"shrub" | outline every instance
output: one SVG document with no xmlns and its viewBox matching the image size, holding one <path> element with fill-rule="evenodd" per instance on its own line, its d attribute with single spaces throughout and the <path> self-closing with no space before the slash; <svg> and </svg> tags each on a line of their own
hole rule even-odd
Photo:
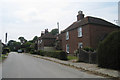
<svg viewBox="0 0 120 80">
<path fill-rule="evenodd" d="M 37 54 L 37 51 L 34 51 L 33 48 L 30 52 L 30 54 Z"/>
<path fill-rule="evenodd" d="M 38 55 L 44 56 L 45 55 L 45 51 L 39 50 L 37 52 Z"/>
<path fill-rule="evenodd" d="M 2 54 L 6 54 L 10 52 L 10 49 L 6 47 L 5 49 L 4 47 Z"/>
<path fill-rule="evenodd" d="M 58 54 L 59 52 L 59 59 L 63 60 L 67 60 L 67 53 L 63 51 L 59 51 Z"/>
<path fill-rule="evenodd" d="M 89 51 L 94 52 L 94 49 L 89 47 L 84 47 L 86 48 L 82 48 L 86 51 L 89 52 Z"/>
<path fill-rule="evenodd" d="M 63 60 L 67 60 L 67 53 L 63 51 L 52 51 L 48 52 L 40 50 L 36 52 L 38 53 L 37 54 L 42 56 L 46 56 L 56 58 Z"/>
<path fill-rule="evenodd" d="M 97 52 L 98 56 L 97 55 L 98 61 L 98 66 L 107 68 L 118 69 L 120 70 L 120 49 L 119 51 L 120 47 L 120 30 L 118 31 L 113 32 L 106 37 L 99 45 Z"/>
</svg>

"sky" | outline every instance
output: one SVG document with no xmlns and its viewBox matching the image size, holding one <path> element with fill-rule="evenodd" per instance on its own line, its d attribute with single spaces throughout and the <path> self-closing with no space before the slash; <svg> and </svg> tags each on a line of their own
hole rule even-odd
<svg viewBox="0 0 120 80">
<path fill-rule="evenodd" d="M 8 40 L 17 40 L 18 42 L 18 37 L 22 36 L 26 38 L 24 39 L 30 40 L 35 36 L 36 36 L 40 37 L 41 31 L 44 31 L 44 29 L 48 29 L 50 31 L 55 28 L 57 28 L 57 22 L 59 22 L 60 30 L 61 31 L 68 27 L 70 25 L 77 20 L 77 15 L 79 10 L 82 10 L 85 15 L 85 17 L 87 16 L 91 16 L 101 18 L 113 23 L 115 24 L 117 23 L 113 20 L 118 20 L 118 1 L 120 0 L 88 0 L 90 1 L 86 0 L 82 1 L 83 0 L 0 0 L 0 40 L 1 38 L 2 42 L 5 42 L 5 34 L 7 31 L 8 35 Z"/>
</svg>

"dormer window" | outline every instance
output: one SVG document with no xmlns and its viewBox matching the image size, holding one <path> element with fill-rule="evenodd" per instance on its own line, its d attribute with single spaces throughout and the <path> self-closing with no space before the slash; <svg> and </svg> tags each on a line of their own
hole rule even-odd
<svg viewBox="0 0 120 80">
<path fill-rule="evenodd" d="M 69 32 L 66 32 L 66 40 L 70 39 L 69 38 Z"/>
<path fill-rule="evenodd" d="M 79 27 L 78 30 L 78 37 L 82 37 L 82 27 Z"/>
</svg>

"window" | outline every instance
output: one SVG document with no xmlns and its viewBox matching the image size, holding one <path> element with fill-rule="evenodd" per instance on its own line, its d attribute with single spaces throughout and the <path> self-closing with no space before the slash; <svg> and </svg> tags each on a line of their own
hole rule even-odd
<svg viewBox="0 0 120 80">
<path fill-rule="evenodd" d="M 66 32 L 66 40 L 70 39 L 69 38 L 69 32 Z"/>
<path fill-rule="evenodd" d="M 82 37 L 82 27 L 79 27 L 78 30 L 78 37 Z"/>
<path fill-rule="evenodd" d="M 40 40 L 40 43 L 42 43 L 42 40 Z"/>
<path fill-rule="evenodd" d="M 69 45 L 67 43 L 66 48 L 66 52 L 69 53 Z"/>
<path fill-rule="evenodd" d="M 83 43 L 81 42 L 79 43 L 78 44 L 78 49 L 79 47 L 83 48 Z"/>
</svg>

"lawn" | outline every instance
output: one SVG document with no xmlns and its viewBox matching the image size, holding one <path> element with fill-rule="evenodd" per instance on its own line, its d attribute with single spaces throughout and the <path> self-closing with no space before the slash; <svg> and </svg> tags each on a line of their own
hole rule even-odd
<svg viewBox="0 0 120 80">
<path fill-rule="evenodd" d="M 75 60 L 79 59 L 75 56 L 67 56 L 68 60 L 74 60 L 77 59 Z"/>
</svg>

